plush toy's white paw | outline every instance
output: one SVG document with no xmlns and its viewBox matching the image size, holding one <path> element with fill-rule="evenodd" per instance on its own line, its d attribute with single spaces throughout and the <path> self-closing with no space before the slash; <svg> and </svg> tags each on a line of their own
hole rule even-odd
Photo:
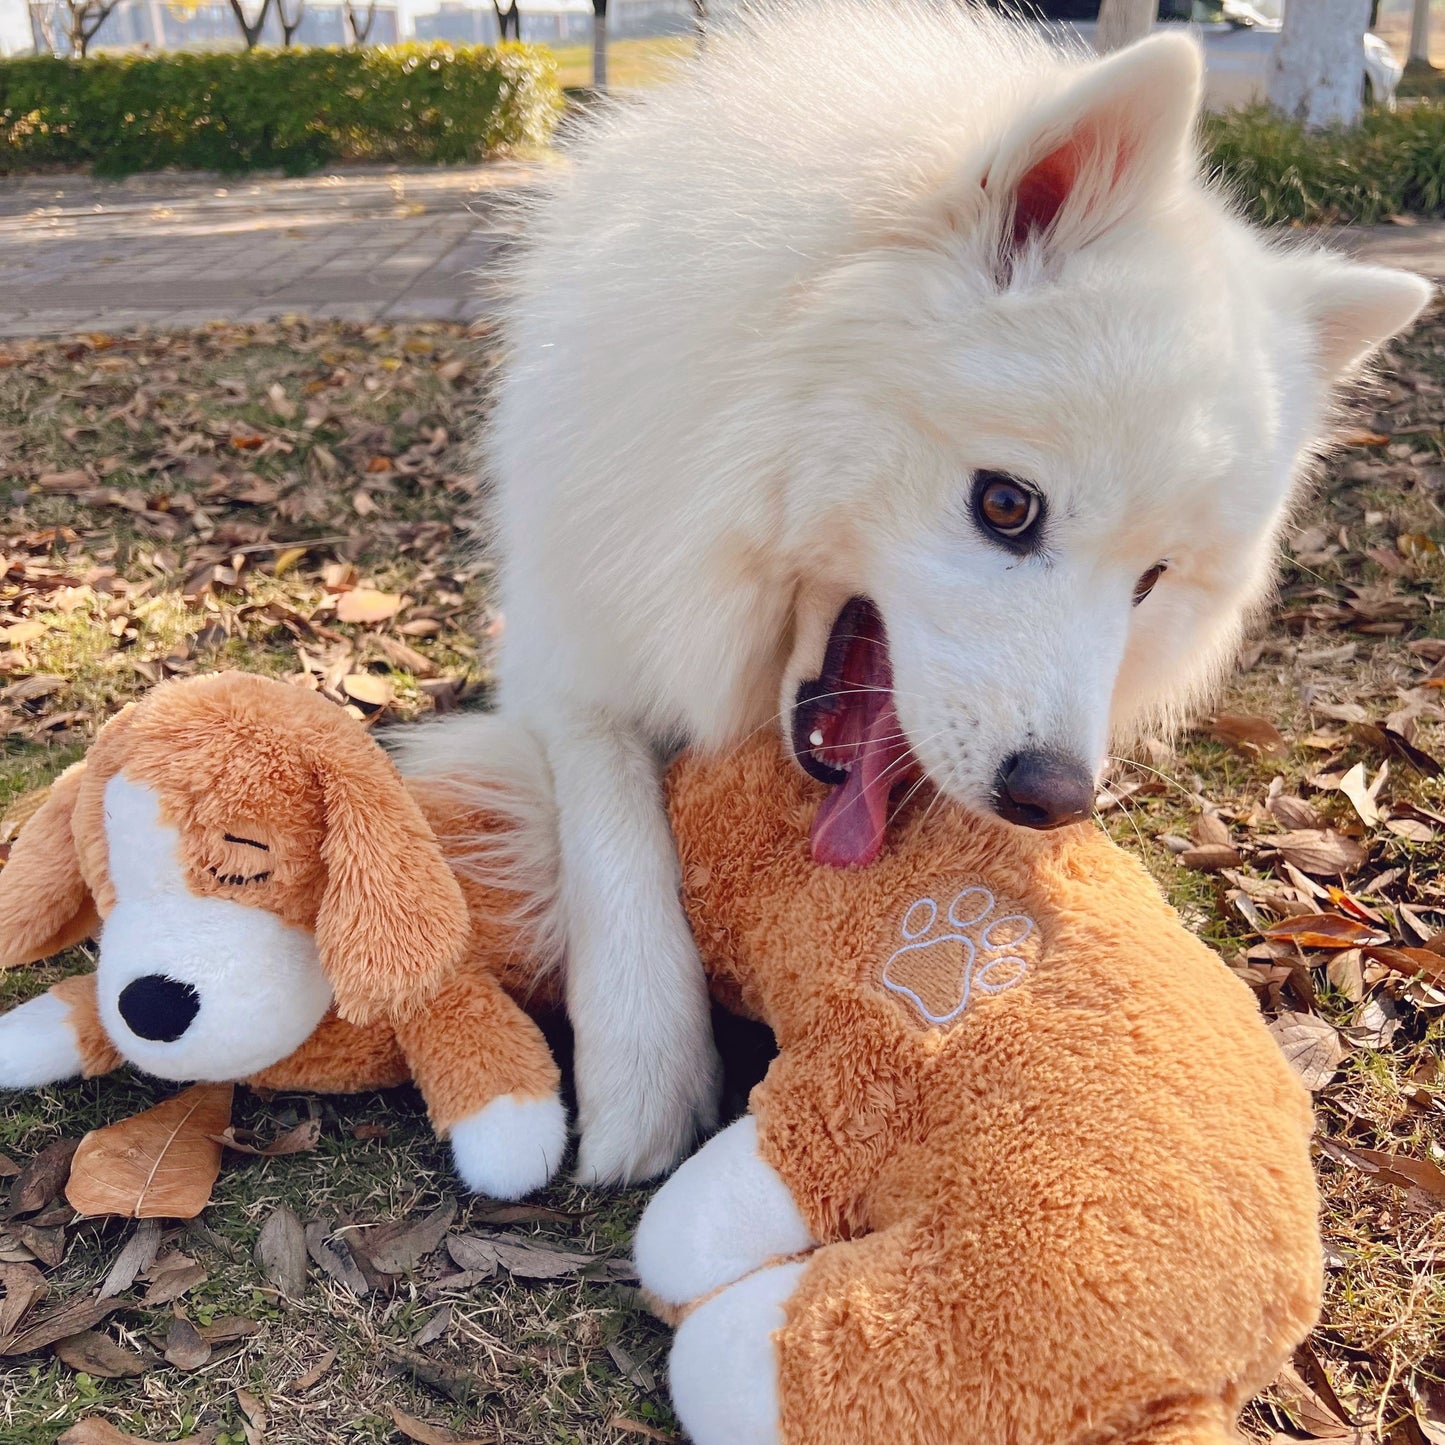
<svg viewBox="0 0 1445 1445">
<path fill-rule="evenodd" d="M 501 1096 L 451 1129 L 450 1138 L 457 1172 L 468 1189 L 500 1199 L 517 1199 L 546 1185 L 561 1164 L 567 1145 L 567 1117 L 560 1097 L 555 1094 L 541 1098 L 521 1098 L 511 1095 Z"/>
<path fill-rule="evenodd" d="M 784 1306 L 797 1287 L 806 1264 L 796 1262 L 758 1271 L 706 1301 L 685 1319 L 677 1331 L 670 1358 L 670 1385 L 675 1412 L 694 1445 L 776 1445 L 780 1438 L 777 1359 L 773 1335 L 785 1322 Z"/>
<path fill-rule="evenodd" d="M 69 1009 L 61 1000 L 47 993 L 30 1000 L 0 1018 L 0 1088 L 19 1089 L 37 1087 L 77 1076 L 83 1071 L 77 1039 L 68 1021 Z"/>
<path fill-rule="evenodd" d="M 642 1217 L 635 1235 L 634 1256 L 642 1286 L 667 1304 L 684 1305 L 775 1260 L 817 1246 L 783 1179 L 759 1156 L 757 1122 L 747 1115 L 719 1133 L 686 1161 L 656 1194 Z"/>
</svg>

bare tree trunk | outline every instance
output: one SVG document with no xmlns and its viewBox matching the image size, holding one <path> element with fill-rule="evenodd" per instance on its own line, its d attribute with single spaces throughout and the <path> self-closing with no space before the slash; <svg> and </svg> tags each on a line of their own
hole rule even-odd
<svg viewBox="0 0 1445 1445">
<path fill-rule="evenodd" d="M 1099 12 L 1097 35 L 1097 49 L 1103 54 L 1120 49 L 1150 33 L 1158 9 L 1157 0 L 1102 0 Z"/>
<path fill-rule="evenodd" d="M 1370 0 L 1304 0 L 1286 6 L 1281 36 L 1275 52 L 1269 83 L 1269 102 L 1274 109 L 1315 129 L 1335 124 L 1353 125 L 1360 117 L 1363 98 L 1363 39 L 1369 15 Z"/>
<path fill-rule="evenodd" d="M 259 42 L 273 0 L 263 0 L 254 24 L 248 22 L 241 0 L 227 0 L 243 37 L 247 51 L 254 49 Z"/>
<path fill-rule="evenodd" d="M 1411 64 L 1431 65 L 1430 41 L 1431 19 L 1431 0 L 1414 0 L 1412 14 L 1408 58 Z"/>
<path fill-rule="evenodd" d="M 59 33 L 57 27 L 57 6 L 54 0 L 31 0 L 29 8 L 33 42 L 36 54 L 47 53 L 54 55 L 59 52 Z"/>
<path fill-rule="evenodd" d="M 350 0 L 346 0 L 345 11 L 347 27 L 351 38 L 350 43 L 358 47 L 365 44 L 373 27 L 376 13 L 377 0 L 370 0 L 362 12 Z M 364 22 L 358 17 L 364 13 Z"/>
<path fill-rule="evenodd" d="M 296 8 L 289 20 L 284 0 L 275 0 L 277 17 L 282 31 L 282 48 L 290 48 L 295 34 L 304 19 L 305 11 L 305 0 L 296 0 Z"/>
<path fill-rule="evenodd" d="M 697 49 L 701 51 L 705 46 L 707 35 L 707 0 L 691 0 L 691 4 Z"/>
<path fill-rule="evenodd" d="M 607 70 L 607 0 L 592 0 L 594 12 L 593 55 L 593 88 L 599 91 L 605 91 L 608 85 Z"/>
<path fill-rule="evenodd" d="M 118 4 L 120 0 L 66 0 L 68 15 L 68 32 L 71 54 L 82 59 L 87 56 L 90 44 L 101 27 Z"/>
<path fill-rule="evenodd" d="M 505 9 L 500 0 L 492 0 L 498 24 L 499 40 L 504 42 L 508 40 L 520 41 L 520 12 L 518 0 L 511 0 Z"/>
</svg>

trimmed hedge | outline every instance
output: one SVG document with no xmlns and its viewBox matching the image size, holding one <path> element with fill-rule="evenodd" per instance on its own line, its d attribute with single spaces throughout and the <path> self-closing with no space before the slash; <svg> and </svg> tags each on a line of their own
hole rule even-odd
<svg viewBox="0 0 1445 1445">
<path fill-rule="evenodd" d="M 1355 129 L 1312 132 L 1261 109 L 1206 117 L 1203 131 L 1206 148 L 1226 187 L 1252 219 L 1265 223 L 1378 223 L 1396 214 L 1439 215 L 1445 212 L 1445 102 L 1421 101 L 1402 105 L 1398 112 L 1370 109 Z"/>
<path fill-rule="evenodd" d="M 437 43 L 361 49 L 309 49 L 91 57 L 83 61 L 39 56 L 0 61 L 0 174 L 89 165 L 96 174 L 121 175 L 170 167 L 231 173 L 277 168 L 297 175 L 337 161 L 368 162 L 460 163 L 480 160 L 498 149 L 546 143 L 564 105 L 553 59 L 548 51 L 525 45 L 486 47 Z"/>
</svg>

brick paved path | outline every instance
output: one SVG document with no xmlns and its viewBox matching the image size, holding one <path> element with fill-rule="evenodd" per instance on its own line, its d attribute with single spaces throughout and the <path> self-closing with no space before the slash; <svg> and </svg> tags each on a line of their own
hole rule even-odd
<svg viewBox="0 0 1445 1445">
<path fill-rule="evenodd" d="M 139 326 L 186 327 L 217 319 L 258 320 L 294 311 L 343 319 L 474 319 L 488 309 L 486 272 L 515 228 L 506 215 L 506 200 L 544 173 L 540 164 L 504 163 L 461 169 L 351 170 L 297 179 L 226 179 L 157 175 L 106 183 L 83 176 L 0 180 L 0 335 L 49 334 Z"/>
<path fill-rule="evenodd" d="M 451 169 L 351 169 L 299 179 L 255 178 L 231 181 L 191 176 L 145 176 L 112 183 L 79 177 L 0 180 L 0 335 L 50 334 L 140 326 L 187 327 L 217 319 L 258 320 L 290 312 L 349 319 L 475 319 L 489 310 L 487 273 L 514 231 L 506 201 L 542 176 L 547 161 Z M 1366 256 L 1445 279 L 1445 223 L 1333 232 L 1333 241 Z"/>
</svg>

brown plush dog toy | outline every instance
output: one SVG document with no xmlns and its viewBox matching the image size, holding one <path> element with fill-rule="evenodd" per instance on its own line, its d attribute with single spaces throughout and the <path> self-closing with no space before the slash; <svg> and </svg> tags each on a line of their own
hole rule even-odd
<svg viewBox="0 0 1445 1445">
<path fill-rule="evenodd" d="M 1182 927 L 1142 868 L 1089 825 L 1038 834 L 920 799 L 906 810 L 880 860 L 865 870 L 837 871 L 814 863 L 807 842 L 820 791 L 764 742 L 721 764 L 684 760 L 670 775 L 671 818 L 683 861 L 686 904 L 716 994 L 771 1025 L 782 1051 L 751 1098 L 751 1113 L 704 1145 L 657 1193 L 637 1230 L 636 1259 L 643 1285 L 682 1321 L 672 1350 L 671 1387 L 678 1414 L 696 1445 L 1224 1445 L 1244 1402 L 1273 1378 L 1316 1319 L 1322 1276 L 1308 1099 L 1262 1023 L 1249 989 Z"/>
<path fill-rule="evenodd" d="M 68 978 L 0 1019 L 0 1087 L 20 1088 L 108 1072 L 124 1062 L 170 1080 L 243 1080 L 265 1087 L 348 1092 L 415 1081 L 467 1187 L 499 1197 L 518 1197 L 548 1182 L 565 1152 L 566 1124 L 556 1065 L 538 1028 L 507 992 L 527 987 L 529 971 L 513 925 L 513 903 L 448 865 L 439 840 L 460 825 L 471 835 L 485 822 L 451 795 L 404 783 L 383 751 L 352 718 L 320 696 L 271 679 L 232 673 L 164 684 L 104 725 L 86 759 L 63 774 L 21 832 L 0 878 L 0 968 L 30 962 L 96 934 L 100 943 L 96 973 Z"/>
</svg>

